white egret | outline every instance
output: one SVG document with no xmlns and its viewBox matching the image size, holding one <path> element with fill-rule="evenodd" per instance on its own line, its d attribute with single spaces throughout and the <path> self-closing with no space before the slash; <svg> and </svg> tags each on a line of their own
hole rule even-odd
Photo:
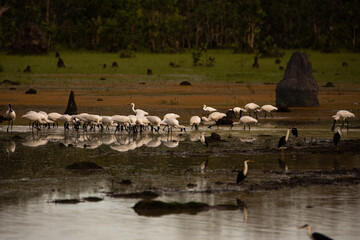
<svg viewBox="0 0 360 240">
<path fill-rule="evenodd" d="M 135 114 L 138 115 L 138 114 L 144 116 L 148 115 L 149 113 L 141 109 L 135 109 L 135 104 L 133 103 L 131 103 L 132 109 Z"/>
<path fill-rule="evenodd" d="M 203 104 L 203 109 L 204 111 L 213 112 L 217 111 L 215 108 L 204 105 Z"/>
</svg>

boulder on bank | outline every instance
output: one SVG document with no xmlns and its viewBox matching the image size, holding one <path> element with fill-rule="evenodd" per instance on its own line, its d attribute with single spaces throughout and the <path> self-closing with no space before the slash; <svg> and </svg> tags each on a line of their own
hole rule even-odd
<svg viewBox="0 0 360 240">
<path fill-rule="evenodd" d="M 68 102 L 67 109 L 66 108 L 65 114 L 67 114 L 72 115 L 77 114 L 77 108 L 74 98 L 74 92 L 72 91 L 71 90 Z"/>
<path fill-rule="evenodd" d="M 319 87 L 312 74 L 312 66 L 310 61 L 309 61 L 305 52 L 295 52 L 291 57 L 288 63 L 285 71 L 284 78 L 277 84 L 276 91 L 276 106 L 301 107 L 315 107 L 319 106 L 318 96 L 318 91 Z"/>
</svg>

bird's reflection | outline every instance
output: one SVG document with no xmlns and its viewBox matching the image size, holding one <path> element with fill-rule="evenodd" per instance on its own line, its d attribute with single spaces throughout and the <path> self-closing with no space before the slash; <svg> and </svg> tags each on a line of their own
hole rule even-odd
<svg viewBox="0 0 360 240">
<path fill-rule="evenodd" d="M 16 149 L 16 145 L 15 141 L 12 140 L 10 141 L 6 144 L 6 151 L 8 154 L 9 157 L 10 155 L 10 154 L 14 153 Z"/>
<path fill-rule="evenodd" d="M 237 205 L 237 207 L 243 212 L 244 218 L 244 223 L 246 224 L 248 220 L 248 212 L 246 203 L 238 198 L 236 199 Z"/>
<path fill-rule="evenodd" d="M 26 140 L 22 142 L 23 145 L 29 147 L 38 147 L 46 144 L 50 142 L 52 143 L 57 142 L 66 147 L 73 147 L 85 149 L 95 149 L 103 145 L 107 145 L 112 149 L 119 152 L 124 152 L 147 146 L 145 147 L 154 148 L 159 147 L 162 145 L 169 148 L 174 148 L 178 147 L 180 142 L 187 139 L 188 135 L 183 133 L 159 134 L 146 133 L 136 134 L 95 134 L 88 133 L 78 134 L 70 134 L 67 132 L 63 134 L 42 134 L 37 132 L 33 133 L 26 137 Z"/>
</svg>

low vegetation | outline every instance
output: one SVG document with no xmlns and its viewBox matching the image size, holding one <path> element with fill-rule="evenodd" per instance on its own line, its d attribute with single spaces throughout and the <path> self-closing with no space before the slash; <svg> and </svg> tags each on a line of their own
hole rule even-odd
<svg viewBox="0 0 360 240">
<path fill-rule="evenodd" d="M 20 82 L 20 84 L 29 84 L 47 86 L 54 85 L 66 86 L 83 83 L 88 84 L 95 83 L 100 84 L 99 78 L 106 78 L 100 83 L 125 82 L 152 82 L 156 81 L 179 82 L 186 80 L 192 83 L 211 81 L 229 83 L 276 83 L 282 79 L 288 61 L 292 53 L 298 50 L 286 50 L 284 57 L 270 58 L 258 58 L 259 68 L 252 68 L 255 54 L 236 54 L 231 50 L 207 50 L 207 56 L 217 60 L 209 68 L 205 64 L 194 66 L 192 51 L 174 54 L 164 54 L 136 53 L 136 57 L 126 58 L 121 58 L 118 53 L 102 53 L 90 51 L 59 51 L 67 68 L 58 68 L 55 53 L 44 55 L 20 56 L 0 53 L 0 64 L 3 70 L 0 74 L 0 80 L 7 79 Z M 357 67 L 360 61 L 360 54 L 345 52 L 328 54 L 310 50 L 299 50 L 306 51 L 312 64 L 315 80 L 321 85 L 331 82 L 335 84 L 342 83 L 358 83 L 360 74 L 360 68 Z M 22 72 L 28 65 L 31 66 L 31 73 Z M 168 63 L 182 63 L 175 68 Z M 118 67 L 111 67 L 112 62 L 118 62 Z M 147 69 L 152 69 L 152 75 L 147 75 Z M 105 63 L 108 67 L 104 68 Z"/>
</svg>

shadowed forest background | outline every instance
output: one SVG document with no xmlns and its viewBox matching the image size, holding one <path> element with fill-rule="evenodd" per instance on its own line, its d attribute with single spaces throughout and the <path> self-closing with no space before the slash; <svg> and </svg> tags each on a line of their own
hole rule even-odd
<svg viewBox="0 0 360 240">
<path fill-rule="evenodd" d="M 279 1 L 257 0 L 186 0 L 182 1 L 172 0 L 91 0 L 84 1 L 72 0 L 12 0 L 6 1 L 0 0 L 0 50 L 12 52 L 14 41 L 19 31 L 31 23 L 39 26 L 43 32 L 48 50 L 61 48 L 97 50 L 108 52 L 116 52 L 121 50 L 163 52 L 180 52 L 185 49 L 192 49 L 205 46 L 210 49 L 232 48 L 236 52 L 255 53 L 261 56 L 277 57 L 283 54 L 279 49 L 302 48 L 309 48 L 326 52 L 333 52 L 339 49 L 347 49 L 353 51 L 359 51 L 360 0 L 343 1 L 339 0 L 323 0 L 319 1 L 307 0 L 287 0 Z"/>
</svg>

